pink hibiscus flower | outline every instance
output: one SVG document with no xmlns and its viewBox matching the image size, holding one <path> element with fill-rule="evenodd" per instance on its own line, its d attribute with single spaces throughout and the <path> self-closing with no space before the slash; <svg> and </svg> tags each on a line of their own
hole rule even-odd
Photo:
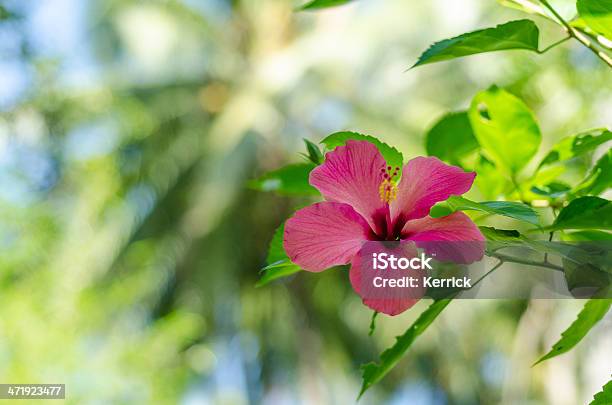
<svg viewBox="0 0 612 405">
<path fill-rule="evenodd" d="M 309 183 L 319 190 L 326 201 L 313 204 L 296 212 L 285 224 L 284 247 L 291 260 L 305 270 L 317 273 L 333 266 L 352 264 L 349 276 L 354 290 L 362 297 L 364 304 L 377 311 L 393 316 L 411 308 L 419 298 L 407 298 L 375 299 L 364 297 L 360 292 L 361 269 L 357 264 L 358 254 L 367 241 L 412 241 L 416 243 L 437 241 L 450 242 L 484 242 L 484 238 L 477 226 L 463 212 L 456 212 L 442 218 L 433 218 L 428 215 L 432 206 L 438 202 L 444 201 L 452 195 L 460 195 L 470 190 L 476 174 L 465 172 L 458 167 L 447 165 L 434 157 L 418 157 L 411 160 L 403 167 L 401 180 L 398 185 L 394 180 L 399 169 L 388 166 L 377 147 L 369 142 L 349 140 L 346 144 L 326 154 L 325 162 L 310 172 Z M 482 259 L 484 249 L 476 249 L 462 258 L 465 263 Z"/>
</svg>

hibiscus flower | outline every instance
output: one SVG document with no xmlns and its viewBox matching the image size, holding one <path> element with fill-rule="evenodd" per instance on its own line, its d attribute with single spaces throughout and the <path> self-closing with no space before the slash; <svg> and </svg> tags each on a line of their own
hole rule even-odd
<svg viewBox="0 0 612 405">
<path fill-rule="evenodd" d="M 461 212 L 456 212 L 444 217 L 434 218 L 428 215 L 432 206 L 454 195 L 464 194 L 471 188 L 476 174 L 446 164 L 434 157 L 416 157 L 403 166 L 400 182 L 396 183 L 399 169 L 388 166 L 377 147 L 370 142 L 350 140 L 345 144 L 326 154 L 324 163 L 312 170 L 309 179 L 310 184 L 319 190 L 325 200 L 299 210 L 286 222 L 283 242 L 285 250 L 291 260 L 306 271 L 319 272 L 334 266 L 352 264 L 349 275 L 354 290 L 362 297 L 364 304 L 377 311 L 393 316 L 411 308 L 419 298 L 406 298 L 374 299 L 363 296 L 360 292 L 361 271 L 359 264 L 359 252 L 368 241 L 412 241 L 417 244 L 432 242 L 484 242 L 484 238 L 479 229 L 468 216 Z M 464 255 L 463 262 L 467 263 L 482 259 L 483 249 L 475 249 Z"/>
</svg>

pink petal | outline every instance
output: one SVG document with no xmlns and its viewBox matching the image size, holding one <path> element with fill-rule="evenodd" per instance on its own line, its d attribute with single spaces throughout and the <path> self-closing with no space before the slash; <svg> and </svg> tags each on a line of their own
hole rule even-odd
<svg viewBox="0 0 612 405">
<path fill-rule="evenodd" d="M 388 299 L 370 298 L 366 298 L 362 297 L 362 301 L 365 305 L 374 310 L 392 316 L 400 314 L 415 305 L 420 300 L 417 298 L 392 298 Z M 360 266 L 351 266 L 349 277 L 354 290 L 361 296 L 358 289 L 361 283 L 361 271 Z"/>
<path fill-rule="evenodd" d="M 356 293 L 361 297 L 364 304 L 374 310 L 392 316 L 400 314 L 410 308 L 424 296 L 426 290 L 423 286 L 422 278 L 426 275 L 425 271 L 415 270 L 404 271 L 387 269 L 383 270 L 374 270 L 370 263 L 373 252 L 393 254 L 397 257 L 413 257 L 418 254 L 413 243 L 405 241 L 388 243 L 371 241 L 366 243 L 359 253 L 353 257 L 349 274 L 351 284 Z M 407 274 L 419 279 L 419 286 L 414 288 L 399 287 L 395 288 L 385 287 L 373 287 L 372 282 L 373 278 L 378 275 L 388 278 L 394 278 L 398 279 Z"/>
<path fill-rule="evenodd" d="M 291 260 L 305 270 L 315 272 L 319 272 L 336 265 L 348 264 L 353 256 L 358 252 L 362 245 L 367 239 L 371 231 L 366 221 L 350 206 L 346 204 L 330 202 L 321 202 L 299 210 L 285 223 L 284 238 L 284 249 Z"/>
<path fill-rule="evenodd" d="M 435 157 L 418 157 L 409 161 L 404 167 L 401 180 L 398 186 L 397 198 L 391 204 L 391 220 L 401 227 L 408 220 L 425 217 L 429 212 L 432 206 L 439 202 L 447 200 L 452 195 L 462 195 L 470 189 L 476 175 L 474 172 L 465 172 L 459 167 L 447 165 Z"/>
<path fill-rule="evenodd" d="M 339 146 L 333 151 L 326 154 L 325 162 L 310 172 L 310 184 L 319 190 L 326 200 L 345 203 L 350 205 L 367 220 L 371 227 L 379 234 L 383 233 L 382 225 L 386 220 L 386 214 L 389 207 L 380 199 L 379 188 L 382 181 L 381 169 L 386 167 L 386 163 L 376 146 L 366 141 L 360 141 L 348 140 L 345 146 Z"/>
<path fill-rule="evenodd" d="M 485 239 L 476 224 L 465 214 L 461 212 L 456 212 L 447 216 L 438 218 L 426 217 L 409 221 L 404 226 L 401 233 L 401 238 L 416 241 L 418 247 L 423 248 L 430 255 L 435 254 L 438 260 L 460 263 L 471 263 L 482 259 L 485 248 Z"/>
</svg>

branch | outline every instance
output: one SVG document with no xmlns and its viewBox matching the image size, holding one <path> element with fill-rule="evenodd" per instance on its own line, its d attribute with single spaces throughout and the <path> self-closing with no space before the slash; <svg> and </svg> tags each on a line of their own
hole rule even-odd
<svg viewBox="0 0 612 405">
<path fill-rule="evenodd" d="M 503 259 L 499 259 L 499 262 L 488 271 L 475 282 L 470 288 L 472 288 L 474 287 L 493 272 L 504 264 L 504 260 Z"/>
<path fill-rule="evenodd" d="M 542 54 L 570 39 L 573 37 L 570 35 L 567 36 L 558 41 L 553 43 L 545 48 L 537 51 L 538 54 Z"/>
<path fill-rule="evenodd" d="M 510 262 L 519 264 L 523 264 L 531 266 L 547 268 L 562 272 L 564 270 L 562 267 L 546 262 L 535 261 L 516 257 L 500 253 L 493 253 L 489 256 L 494 257 L 499 259 L 504 262 Z"/>
<path fill-rule="evenodd" d="M 547 0 L 539 0 L 554 16 L 565 29 L 569 36 L 573 37 L 580 42 L 590 50 L 598 57 L 606 63 L 610 67 L 612 67 L 612 58 L 608 55 L 596 47 L 587 36 L 573 28 L 548 2 Z"/>
</svg>

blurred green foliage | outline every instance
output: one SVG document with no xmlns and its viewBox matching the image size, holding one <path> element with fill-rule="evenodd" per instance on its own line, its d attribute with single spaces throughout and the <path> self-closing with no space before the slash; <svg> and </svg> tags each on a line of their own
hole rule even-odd
<svg viewBox="0 0 612 405">
<path fill-rule="evenodd" d="M 297 163 L 303 137 L 316 143 L 331 132 L 349 130 L 372 133 L 411 157 L 424 154 L 424 135 L 447 111 L 466 111 L 475 93 L 495 83 L 522 99 L 537 115 L 544 143 L 524 171 L 530 174 L 550 147 L 565 136 L 610 124 L 609 68 L 578 43 L 555 48 L 542 55 L 523 52 L 476 56 L 403 72 L 434 41 L 517 18 L 522 14 L 484 0 L 420 2 L 364 0 L 318 14 L 292 12 L 299 5 L 285 0 L 232 1 L 226 0 L 141 2 L 137 0 L 28 2 L 5 0 L 0 8 L 0 260 L 0 382 L 67 384 L 67 403 L 345 403 L 353 401 L 361 383 L 357 366 L 374 358 L 424 310 L 426 303 L 395 319 L 381 318 L 373 338 L 367 335 L 371 314 L 350 289 L 346 274 L 339 270 L 311 277 L 300 273 L 288 281 L 254 289 L 273 232 L 296 207 L 310 199 L 277 197 L 249 189 L 247 182 L 286 163 Z M 416 403 L 580 403 L 591 397 L 606 383 L 600 377 L 610 336 L 600 329 L 587 336 L 588 344 L 575 348 L 580 357 L 517 374 L 552 344 L 577 311 L 577 302 L 454 302 L 412 349 L 414 354 L 362 398 L 363 403 L 402 403 L 409 397 Z M 496 180 L 494 165 L 484 156 L 476 156 L 482 182 L 469 198 L 479 201 L 511 187 Z M 584 179 L 585 159 L 609 168 L 609 156 L 598 151 L 568 164 L 559 180 L 571 184 Z M 539 18 L 542 42 L 551 43 L 563 37 L 557 25 Z M 528 188 L 550 184 L 543 174 L 533 186 L 519 175 L 516 181 Z M 572 2 L 559 2 L 568 18 L 573 17 Z M 609 176 L 608 169 L 596 169 L 592 177 Z M 482 224 L 504 226 L 503 218 Z"/>
</svg>

